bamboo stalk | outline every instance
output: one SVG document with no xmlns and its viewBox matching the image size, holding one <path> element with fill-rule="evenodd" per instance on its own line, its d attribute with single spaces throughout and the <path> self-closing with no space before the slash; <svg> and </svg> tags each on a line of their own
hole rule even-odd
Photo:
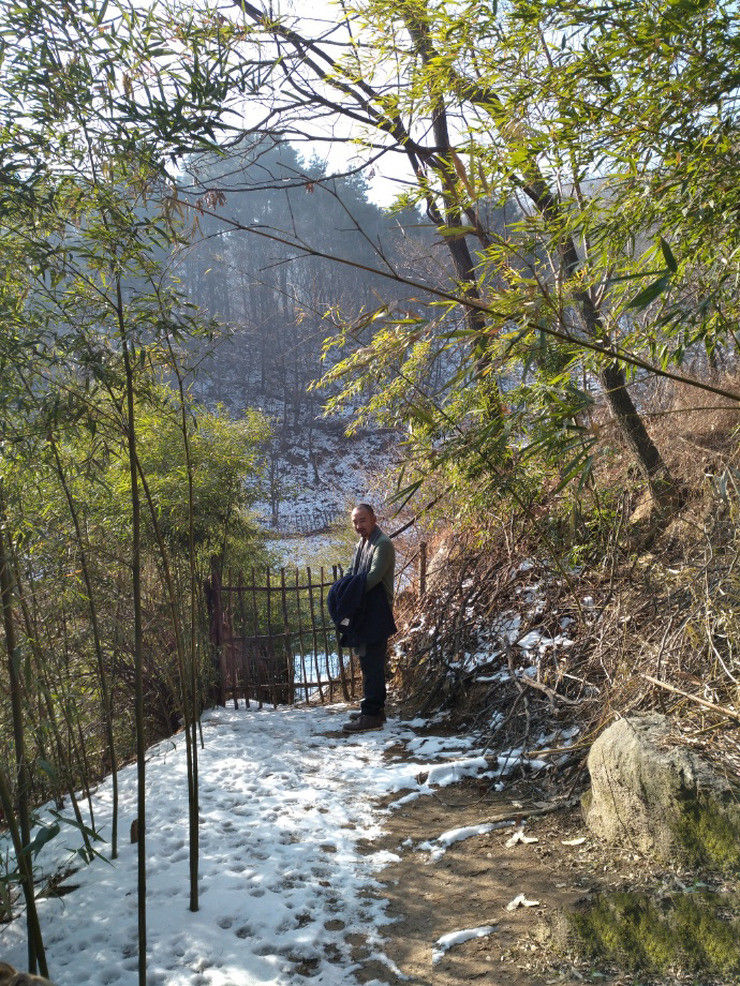
<svg viewBox="0 0 740 986">
<path fill-rule="evenodd" d="M 77 725 L 77 733 L 78 747 L 80 751 L 82 759 L 82 765 L 84 770 L 83 779 L 83 789 L 85 793 L 90 817 L 90 828 L 95 829 L 95 818 L 91 794 L 90 777 L 91 776 L 87 752 L 87 748 L 83 734 L 81 724 L 81 717 L 78 713 L 76 717 Z"/>
<path fill-rule="evenodd" d="M 133 453 L 139 480 L 147 502 L 159 551 L 163 580 L 166 588 L 175 639 L 176 650 L 186 742 L 186 766 L 188 789 L 189 823 L 189 856 L 192 866 L 193 854 L 193 840 L 195 839 L 195 859 L 197 860 L 199 813 L 193 811 L 193 804 L 197 804 L 197 737 L 194 723 L 196 718 L 195 705 L 195 696 L 190 684 L 196 679 L 187 672 L 181 621 L 177 605 L 174 582 L 170 568 L 167 550 L 162 535 L 155 506 L 146 476 L 135 448 Z M 195 882 L 196 888 L 193 894 L 193 873 L 191 868 L 191 910 L 194 901 L 197 909 L 197 862 L 196 863 Z"/>
<path fill-rule="evenodd" d="M 124 364 L 126 385 L 126 439 L 129 455 L 129 470 L 131 487 L 132 551 L 131 556 L 132 588 L 134 615 L 135 716 L 136 722 L 138 851 L 137 858 L 138 986 L 146 986 L 147 951 L 146 896 L 146 790 L 145 786 L 146 768 L 146 743 L 143 683 L 143 633 L 141 575 L 141 513 L 137 463 L 133 369 L 129 353 L 129 347 L 123 319 L 124 314 L 120 277 L 116 276 L 117 312 Z"/>
<path fill-rule="evenodd" d="M 641 677 L 653 684 L 696 703 L 703 707 L 725 716 L 735 721 L 740 721 L 740 713 L 730 709 L 718 703 L 714 703 L 677 688 L 646 673 L 641 673 Z"/>
<path fill-rule="evenodd" d="M 187 678 L 190 689 L 189 701 L 186 707 L 186 733 L 190 732 L 189 789 L 189 866 L 190 888 L 190 912 L 199 911 L 198 877 L 199 873 L 199 768 L 197 738 L 197 724 L 200 718 L 198 706 L 198 670 L 196 640 L 196 588 L 193 469 L 182 374 L 168 336 L 168 344 L 172 365 L 177 377 L 180 402 L 180 416 L 188 483 L 188 530 L 190 593 L 190 645 L 189 652 L 190 666 Z M 190 723 L 187 722 L 187 706 L 189 706 Z"/>
<path fill-rule="evenodd" d="M 75 532 L 80 561 L 80 566 L 85 586 L 99 680 L 104 728 L 110 759 L 112 798 L 111 858 L 116 859 L 118 855 L 118 787 L 117 764 L 113 728 L 112 706 L 104 660 L 96 605 L 86 549 L 77 507 L 68 483 L 56 442 L 50 432 L 48 439 L 54 458 L 58 477 L 65 496 Z"/>
<path fill-rule="evenodd" d="M 29 855 L 25 851 L 21 836 L 15 819 L 9 783 L 4 769 L 0 766 L 0 801 L 10 832 L 19 871 L 21 875 L 21 883 L 26 903 L 29 946 L 28 951 L 34 955 L 34 970 L 37 958 L 41 975 L 48 977 L 49 973 L 35 899 L 32 868 Z"/>
<path fill-rule="evenodd" d="M 14 587 L 10 561 L 8 521 L 3 487 L 0 480 L 0 593 L 8 664 L 13 732 L 15 751 L 17 807 L 20 829 L 20 851 L 22 856 L 30 841 L 29 779 L 25 748 L 22 687 L 20 676 L 20 653 L 16 639 L 13 600 Z M 35 950 L 35 939 L 29 924 L 28 929 L 28 955 L 29 969 L 35 973 L 37 966 L 37 956 Z M 33 896 L 33 872 L 31 862 L 28 858 L 26 879 L 30 885 L 29 893 Z"/>
<path fill-rule="evenodd" d="M 74 788 L 73 778 L 68 767 L 69 757 L 65 755 L 61 736 L 49 690 L 49 683 L 45 672 L 40 668 L 42 692 L 46 706 L 47 719 L 52 729 L 59 761 L 59 772 L 64 782 L 64 788 L 69 797 L 76 820 L 79 826 L 86 852 L 88 862 L 92 860 L 94 853 L 88 836 L 84 829 L 84 825 Z M 69 734 L 71 733 L 72 725 L 69 720 L 69 713 L 67 708 L 64 719 Z M 94 823 L 91 815 L 91 827 L 94 827 Z"/>
</svg>

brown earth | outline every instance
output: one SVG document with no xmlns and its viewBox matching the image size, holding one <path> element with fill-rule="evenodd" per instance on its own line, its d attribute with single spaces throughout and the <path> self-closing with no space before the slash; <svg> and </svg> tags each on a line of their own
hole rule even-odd
<svg viewBox="0 0 740 986">
<path fill-rule="evenodd" d="M 372 956 L 372 948 L 358 939 L 355 956 L 361 964 L 357 980 L 417 986 L 451 986 L 470 981 L 502 986 L 550 986 L 592 982 L 648 986 L 650 977 L 634 977 L 569 956 L 562 914 L 597 891 L 619 888 L 655 887 L 667 891 L 683 887 L 680 874 L 661 870 L 639 853 L 598 845 L 585 828 L 577 803 L 556 810 L 534 799 L 531 790 L 493 794 L 482 784 L 468 781 L 411 802 L 389 814 L 386 835 L 368 846 L 368 852 L 386 848 L 401 858 L 388 866 L 379 877 L 389 904 L 387 913 L 397 922 L 380 929 L 384 953 L 406 978 L 401 978 Z M 454 828 L 477 825 L 504 815 L 520 820 L 529 811 L 544 812 L 525 823 L 524 832 L 539 841 L 505 846 L 517 824 L 453 844 L 436 863 L 417 844 Z M 443 934 L 487 925 L 497 925 L 489 936 L 452 947 L 438 963 L 431 962 L 434 943 Z M 520 893 L 540 904 L 508 911 L 506 905 Z M 659 983 L 697 982 L 694 978 L 662 978 Z M 582 838 L 586 841 L 571 847 L 562 842 Z"/>
</svg>

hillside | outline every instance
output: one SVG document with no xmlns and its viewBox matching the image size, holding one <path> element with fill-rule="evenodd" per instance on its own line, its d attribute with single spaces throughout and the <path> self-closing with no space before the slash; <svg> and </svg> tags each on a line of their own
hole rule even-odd
<svg viewBox="0 0 740 986">
<path fill-rule="evenodd" d="M 622 538 L 576 562 L 579 529 L 560 527 L 560 557 L 543 548 L 529 517 L 462 538 L 443 526 L 431 532 L 426 594 L 412 581 L 398 599 L 399 634 L 393 647 L 393 712 L 385 730 L 350 738 L 340 732 L 344 708 L 314 704 L 286 708 L 213 709 L 202 716 L 204 747 L 200 752 L 200 911 L 187 911 L 187 765 L 182 731 L 147 750 L 150 980 L 155 983 L 248 986 L 256 982 L 393 983 L 412 980 L 446 986 L 472 978 L 530 986 L 587 979 L 616 984 L 685 983 L 701 969 L 702 984 L 735 982 L 739 955 L 720 943 L 722 920 L 735 921 L 736 876 L 704 866 L 662 865 L 632 846 L 606 844 L 585 827 L 578 800 L 589 785 L 584 761 L 594 739 L 613 719 L 656 708 L 670 714 L 675 742 L 691 746 L 727 774 L 737 773 L 732 641 L 736 547 L 732 488 L 737 439 L 721 413 L 685 425 L 676 443 L 702 449 L 701 456 L 676 458 L 686 492 L 669 517 L 640 507 L 640 486 L 623 473 Z M 132 986 L 136 973 L 135 917 L 136 847 L 125 841 L 118 860 L 80 863 L 77 829 L 64 824 L 36 859 L 40 914 L 57 986 L 104 982 Z M 696 916 L 717 954 L 655 956 L 656 945 L 628 916 L 661 912 L 666 922 L 687 887 L 697 887 Z M 110 778 L 96 788 L 91 803 L 100 856 L 108 856 L 111 795 Z M 25 933 L 21 917 L 0 928 L 0 956 L 22 967 Z M 136 770 L 126 766 L 118 774 L 123 831 L 136 815 Z M 562 506 L 556 497 L 540 515 L 552 521 Z M 47 826 L 57 817 L 45 806 L 36 820 Z M 609 935 L 634 944 L 608 949 Z M 585 938 L 573 930 L 598 918 Z M 713 645 L 697 647 L 701 627 Z M 82 791 L 77 798 L 89 823 Z"/>
<path fill-rule="evenodd" d="M 243 0 L 214 8 L 182 1 L 68 0 L 61 4 L 11 3 L 0 9 L 0 943 L 20 974 L 0 960 L 0 986 L 51 980 L 169 986 L 411 981 L 436 986 L 472 979 L 523 986 L 578 982 L 722 985 L 740 981 L 740 513 L 740 184 L 740 10 L 735 0 L 651 0 L 647 3 L 360 0 L 319 7 L 296 0 Z M 358 532 L 366 540 L 350 578 L 334 585 Z M 363 692 L 363 706 L 340 733 L 339 718 Z"/>
</svg>

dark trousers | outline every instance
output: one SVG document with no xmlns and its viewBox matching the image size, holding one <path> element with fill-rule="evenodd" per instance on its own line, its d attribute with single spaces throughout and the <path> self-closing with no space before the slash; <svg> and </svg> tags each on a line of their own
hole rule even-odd
<svg viewBox="0 0 740 986">
<path fill-rule="evenodd" d="M 386 695 L 385 669 L 387 646 L 387 639 L 383 639 L 381 642 L 366 646 L 364 655 L 359 657 L 363 680 L 363 700 L 361 704 L 361 714 L 376 716 L 384 710 Z"/>
</svg>

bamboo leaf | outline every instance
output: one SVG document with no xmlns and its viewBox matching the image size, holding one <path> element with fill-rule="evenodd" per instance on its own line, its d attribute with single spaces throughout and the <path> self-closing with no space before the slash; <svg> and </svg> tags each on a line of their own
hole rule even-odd
<svg viewBox="0 0 740 986">
<path fill-rule="evenodd" d="M 26 846 L 24 851 L 35 858 L 44 846 L 54 839 L 60 833 L 61 829 L 57 821 L 50 825 L 40 825 L 34 839 Z"/>
<path fill-rule="evenodd" d="M 641 310 L 645 308 L 660 296 L 666 289 L 669 285 L 671 279 L 669 274 L 664 274 L 632 299 L 626 306 L 627 309 L 634 309 Z"/>
<path fill-rule="evenodd" d="M 669 245 L 665 239 L 661 236 L 660 241 L 661 248 L 666 264 L 666 266 L 671 273 L 676 273 L 678 266 L 674 256 Z"/>
</svg>

